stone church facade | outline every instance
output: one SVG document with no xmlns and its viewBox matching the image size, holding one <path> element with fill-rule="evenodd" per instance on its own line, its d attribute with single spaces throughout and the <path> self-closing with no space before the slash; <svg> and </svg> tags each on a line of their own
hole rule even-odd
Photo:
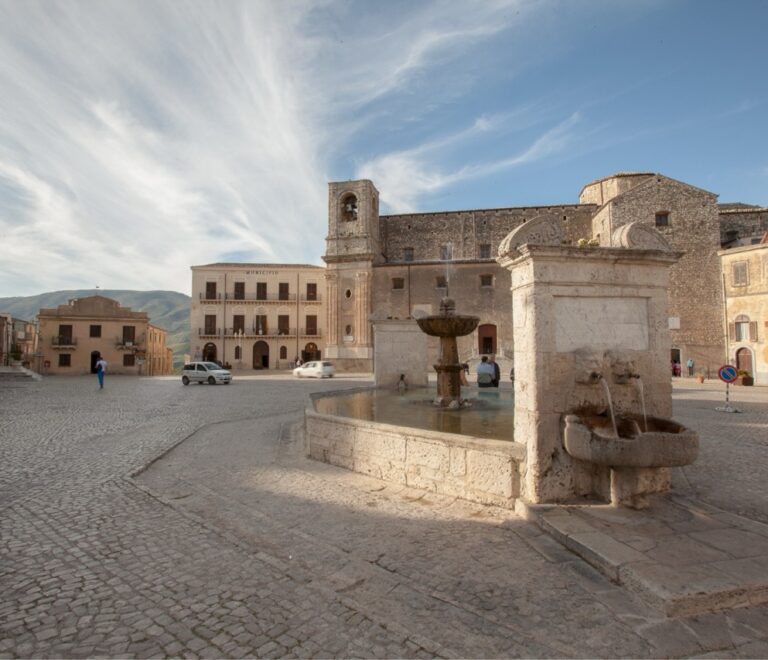
<svg viewBox="0 0 768 660">
<path fill-rule="evenodd" d="M 562 230 L 562 242 L 577 245 L 580 239 L 591 239 L 607 246 L 614 231 L 632 222 L 640 222 L 661 232 L 674 250 L 685 253 L 671 274 L 669 318 L 673 349 L 672 358 L 684 362 L 693 357 L 698 369 L 715 371 L 724 358 L 723 303 L 719 250 L 726 241 L 748 240 L 754 233 L 768 229 L 768 214 L 748 205 L 718 205 L 716 194 L 656 173 L 619 173 L 587 184 L 580 193 L 578 203 L 379 216 L 379 194 L 371 180 L 330 182 L 326 247 L 327 315 L 326 357 L 335 360 L 339 371 L 371 371 L 373 367 L 372 319 L 405 318 L 437 312 L 440 299 L 447 295 L 455 299 L 457 312 L 480 316 L 478 330 L 459 341 L 460 356 L 469 362 L 491 352 L 511 360 L 513 315 L 509 273 L 495 262 L 499 245 L 507 234 L 520 225 L 541 216 L 555 219 Z M 436 359 L 437 343 L 428 343 L 429 358 Z"/>
</svg>

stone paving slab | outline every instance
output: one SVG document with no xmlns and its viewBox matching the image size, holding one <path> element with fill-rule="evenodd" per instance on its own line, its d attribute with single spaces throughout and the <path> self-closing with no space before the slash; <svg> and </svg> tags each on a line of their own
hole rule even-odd
<svg viewBox="0 0 768 660">
<path fill-rule="evenodd" d="M 662 495 L 653 498 L 650 508 L 640 511 L 601 505 L 575 505 L 554 507 L 549 505 L 519 505 L 525 516 L 534 521 L 553 538 L 613 580 L 637 593 L 647 602 L 670 616 L 685 616 L 768 603 L 768 526 L 733 514 L 726 515 L 709 505 L 673 495 Z"/>
<path fill-rule="evenodd" d="M 295 429 L 310 393 L 361 385 L 359 380 L 299 381 L 273 373 L 265 378 L 238 379 L 228 387 L 182 387 L 178 379 L 108 376 L 103 392 L 92 377 L 57 378 L 0 387 L 0 657 L 201 657 L 682 657 L 686 656 L 765 657 L 768 640 L 768 605 L 670 619 L 611 580 L 538 528 L 510 512 L 391 484 L 305 459 Z M 744 434 L 729 442 L 727 455 L 717 453 L 717 438 L 709 439 L 713 459 L 744 455 L 755 473 L 762 410 L 758 402 L 742 417 Z M 711 520 L 692 534 L 732 526 L 729 507 L 703 511 Z M 751 510 L 759 511 L 766 491 L 765 480 L 750 480 Z M 731 567 L 761 575 L 757 557 L 745 556 Z M 674 517 L 655 523 L 670 534 L 687 521 Z M 698 400 L 682 401 L 682 413 L 699 417 Z M 690 473 L 691 488 L 710 483 Z M 721 494 L 728 490 L 717 484 L 706 492 Z M 743 530 L 760 535 L 760 526 L 745 526 Z"/>
</svg>

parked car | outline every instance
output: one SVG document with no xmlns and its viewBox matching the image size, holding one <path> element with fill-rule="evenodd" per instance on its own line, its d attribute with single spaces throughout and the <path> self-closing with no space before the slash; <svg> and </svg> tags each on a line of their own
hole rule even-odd
<svg viewBox="0 0 768 660">
<path fill-rule="evenodd" d="M 227 385 L 231 382 L 232 378 L 231 372 L 212 362 L 192 362 L 184 365 L 182 372 L 182 382 L 185 386 L 192 382 L 196 382 L 199 384 L 206 383 L 213 385 L 220 383 Z"/>
<path fill-rule="evenodd" d="M 294 376 L 299 377 L 303 377 L 330 378 L 334 376 L 335 370 L 333 365 L 331 362 L 323 361 L 310 361 L 294 369 L 293 372 Z"/>
</svg>

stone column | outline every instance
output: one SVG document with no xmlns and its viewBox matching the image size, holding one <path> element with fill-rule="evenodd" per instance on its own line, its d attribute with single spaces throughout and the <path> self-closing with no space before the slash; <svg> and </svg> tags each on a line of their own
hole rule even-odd
<svg viewBox="0 0 768 660">
<path fill-rule="evenodd" d="M 328 303 L 327 301 L 327 335 L 328 333 L 327 347 L 338 347 L 338 279 L 336 273 L 326 273 Z"/>
<path fill-rule="evenodd" d="M 358 329 L 356 331 L 356 343 L 360 346 L 370 346 L 369 313 L 368 305 L 369 299 L 370 277 L 370 273 L 366 272 L 358 272 L 356 275 L 357 292 L 356 307 L 356 324 Z"/>
<path fill-rule="evenodd" d="M 670 268 L 681 255 L 658 249 L 591 248 L 521 243 L 527 237 L 512 232 L 502 243 L 498 263 L 511 271 L 515 370 L 515 403 L 514 440 L 526 444 L 525 472 L 522 476 L 522 498 L 529 502 L 557 502 L 592 493 L 605 497 L 610 479 L 608 469 L 574 460 L 564 449 L 562 429 L 565 415 L 579 409 L 607 410 L 606 394 L 599 378 L 587 377 L 599 373 L 610 387 L 616 410 L 637 413 L 640 407 L 638 390 L 629 382 L 616 380 L 612 371 L 621 360 L 642 377 L 648 414 L 669 418 L 671 411 L 667 301 Z M 536 225 L 527 229 L 535 239 Z M 659 479 L 659 489 L 669 482 Z"/>
</svg>

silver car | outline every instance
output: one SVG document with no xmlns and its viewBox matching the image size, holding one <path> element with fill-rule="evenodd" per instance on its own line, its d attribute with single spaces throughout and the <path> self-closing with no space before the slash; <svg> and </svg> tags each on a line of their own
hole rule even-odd
<svg viewBox="0 0 768 660">
<path fill-rule="evenodd" d="M 232 381 L 232 376 L 229 371 L 224 369 L 217 364 L 212 362 L 192 362 L 184 365 L 182 372 L 182 382 L 185 386 L 192 382 L 196 382 L 199 384 L 206 383 L 213 385 L 220 383 L 228 385 Z"/>
<path fill-rule="evenodd" d="M 335 371 L 332 363 L 325 361 L 311 361 L 293 369 L 293 375 L 300 378 L 303 377 L 329 378 L 333 377 Z"/>
</svg>

